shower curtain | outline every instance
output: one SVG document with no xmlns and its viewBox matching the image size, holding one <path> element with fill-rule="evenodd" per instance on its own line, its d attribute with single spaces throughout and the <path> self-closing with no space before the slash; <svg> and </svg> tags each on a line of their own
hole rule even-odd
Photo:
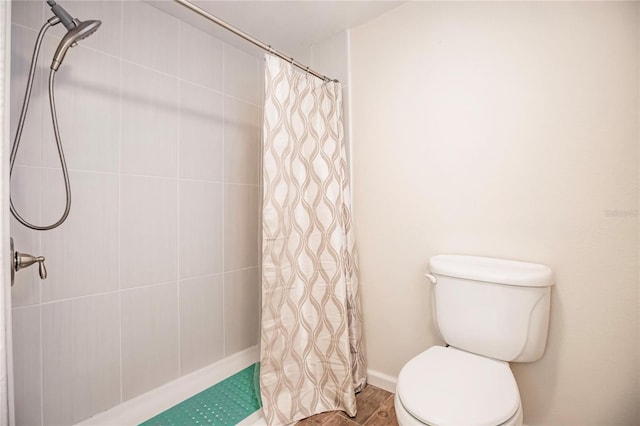
<svg viewBox="0 0 640 426">
<path fill-rule="evenodd" d="M 357 261 L 351 219 L 349 177 L 343 131 L 341 85 L 337 82 L 324 82 L 271 55 L 266 55 L 263 131 L 263 223 L 261 369 L 260 383 L 264 412 L 269 425 L 286 424 L 324 411 L 341 410 L 352 416 L 356 413 L 355 395 L 366 383 L 366 371 L 359 296 Z"/>
</svg>

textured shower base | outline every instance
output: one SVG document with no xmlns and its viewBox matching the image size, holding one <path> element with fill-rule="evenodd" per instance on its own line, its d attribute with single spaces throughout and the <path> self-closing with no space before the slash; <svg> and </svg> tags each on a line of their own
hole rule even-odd
<svg viewBox="0 0 640 426">
<path fill-rule="evenodd" d="M 259 409 L 261 405 L 258 387 L 258 380 L 259 364 L 256 363 L 167 410 L 141 424 L 140 426 L 161 426 L 207 425 L 226 426 L 235 425 Z"/>
</svg>

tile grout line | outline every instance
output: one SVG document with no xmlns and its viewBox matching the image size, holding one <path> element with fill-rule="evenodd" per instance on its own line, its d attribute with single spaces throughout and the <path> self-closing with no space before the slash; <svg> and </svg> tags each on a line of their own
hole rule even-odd
<svg viewBox="0 0 640 426">
<path fill-rule="evenodd" d="M 162 75 L 171 78 L 180 80 L 185 82 L 217 93 L 218 94 L 228 96 L 233 99 L 261 108 L 262 106 L 249 100 L 234 96 L 235 95 L 226 95 L 225 92 L 224 87 L 220 90 L 204 85 L 198 82 L 186 79 L 182 77 L 180 72 L 177 74 L 172 74 L 165 71 L 159 70 L 150 66 L 124 57 L 122 48 L 121 47 L 120 57 L 95 47 L 82 45 L 81 48 L 113 58 L 118 59 L 129 64 L 131 64 Z M 35 29 L 20 23 L 12 22 L 12 25 L 15 25 L 23 29 L 31 31 L 37 34 L 40 29 Z M 55 38 L 58 42 L 62 37 L 52 34 L 46 34 L 47 37 Z M 242 50 L 238 49 L 241 52 L 253 57 L 254 56 Z M 223 46 L 228 44 L 220 40 Z M 181 25 L 185 23 L 180 20 Z M 121 29 L 123 32 L 124 24 Z M 121 34 L 123 39 L 124 34 Z M 180 45 L 178 49 L 180 51 Z"/>
<path fill-rule="evenodd" d="M 226 43 L 223 42 L 221 48 L 222 52 L 221 56 L 222 68 L 221 81 L 222 95 L 222 158 L 222 167 L 221 180 L 223 181 L 222 186 L 220 205 L 221 211 L 221 234 L 222 248 L 221 252 L 222 262 L 221 268 L 223 272 L 222 274 L 221 295 L 221 303 L 222 343 L 222 351 L 223 359 L 227 354 L 226 342 L 227 338 L 227 332 L 225 320 L 226 315 L 225 296 L 226 279 L 225 256 L 226 243 L 225 238 L 225 227 L 226 193 L 227 189 L 226 184 L 226 169 L 225 165 L 226 143 L 226 104 L 227 104 L 225 96 L 226 89 L 225 84 L 225 67 L 226 63 L 225 59 Z"/>
<path fill-rule="evenodd" d="M 180 178 L 169 176 L 150 175 L 126 173 L 121 173 L 117 171 L 99 171 L 75 168 L 68 168 L 69 172 L 79 173 L 94 174 L 112 176 L 119 176 L 141 178 L 158 179 L 171 180 L 178 179 L 183 181 L 192 182 L 214 183 L 219 184 L 255 187 L 259 187 L 260 183 L 228 182 L 204 179 L 188 178 Z M 51 166 L 44 166 L 20 164 L 16 164 L 14 168 L 37 169 L 42 171 L 47 170 L 59 170 L 59 168 Z"/>
<path fill-rule="evenodd" d="M 392 393 L 388 398 L 384 400 L 370 416 L 365 421 L 362 426 L 367 426 L 370 420 L 374 419 L 377 413 L 381 411 L 383 406 L 390 400 L 393 400 L 395 395 Z"/>
<path fill-rule="evenodd" d="M 68 168 L 69 172 L 78 173 L 82 173 L 100 175 L 113 176 L 117 177 L 119 176 L 139 178 L 170 180 L 177 180 L 177 177 L 173 176 L 146 175 L 122 173 L 103 171 L 92 171 L 92 170 Z M 61 169 L 55 167 L 45 166 L 23 165 L 18 165 L 16 164 L 14 168 L 26 168 L 42 170 L 52 170 L 56 171 Z M 200 181 L 210 183 L 220 183 L 220 182 L 201 180 L 193 179 L 189 180 L 196 181 Z"/>
<path fill-rule="evenodd" d="M 43 309 L 42 284 L 40 280 L 38 283 L 38 304 L 39 308 L 40 348 L 40 374 L 41 418 L 41 424 L 44 425 L 44 352 L 43 335 L 44 337 L 43 326 L 43 316 L 42 307 Z M 43 187 L 43 174 L 41 169 L 39 176 L 40 184 L 40 192 L 39 196 L 40 200 L 39 207 L 39 213 L 38 215 L 40 223 L 42 223 Z M 38 252 L 42 254 L 42 233 L 38 233 Z M 42 154 L 42 146 L 39 153 Z"/>
<path fill-rule="evenodd" d="M 44 345 L 42 291 L 42 283 L 38 281 L 38 292 L 40 340 L 40 399 L 41 411 L 40 415 L 41 419 L 41 424 L 44 425 L 44 383 L 44 358 L 45 356 Z M 43 210 L 43 172 L 41 169 L 39 178 L 40 180 L 40 188 L 39 219 L 42 224 Z M 44 126 L 41 126 L 39 130 L 40 131 L 39 164 L 42 165 L 43 161 L 43 152 L 42 139 L 44 139 Z M 42 253 L 43 244 L 42 243 L 42 233 L 38 233 L 38 249 L 39 253 Z M 44 81 L 43 73 L 39 73 L 40 84 L 42 85 Z M 41 106 L 41 120 L 44 121 L 44 107 Z M 45 8 L 43 2 L 41 7 L 43 18 Z"/>
<path fill-rule="evenodd" d="M 181 303 L 181 269 L 180 260 L 181 244 L 180 221 L 180 181 L 181 177 L 180 158 L 180 149 L 182 141 L 182 109 L 183 83 L 181 79 L 178 88 L 178 139 L 176 145 L 176 217 L 176 272 L 177 278 L 176 283 L 177 305 L 177 323 L 178 351 L 177 355 L 178 371 L 178 377 L 182 377 L 182 349 L 181 320 L 182 316 Z M 182 52 L 183 22 L 179 20 L 178 27 L 178 74 L 182 76 Z"/>
<path fill-rule="evenodd" d="M 121 263 L 122 243 L 122 180 L 121 170 L 122 164 L 123 130 L 123 116 L 124 112 L 123 103 L 123 91 L 124 69 L 122 58 L 124 47 L 124 6 L 121 1 L 119 5 L 120 13 L 120 20 L 122 24 L 120 27 L 120 47 L 119 70 L 120 74 L 119 91 L 119 117 L 120 133 L 118 149 L 118 163 L 117 167 L 118 171 L 118 254 L 118 309 L 119 341 L 119 399 L 120 405 L 124 400 L 123 336 L 123 320 L 122 297 L 122 267 Z"/>
<path fill-rule="evenodd" d="M 335 415 L 330 417 L 329 420 L 332 418 L 341 419 L 344 423 L 346 420 L 347 425 L 346 426 L 364 426 L 364 422 L 362 425 L 354 421 L 350 418 L 341 416 L 341 412 L 336 412 L 336 414 Z M 325 422 L 326 425 L 329 422 Z"/>
<path fill-rule="evenodd" d="M 41 302 L 12 307 L 12 310 L 22 310 L 35 307 L 41 305 L 50 305 L 58 303 L 89 298 L 97 296 L 104 296 L 112 294 L 128 292 L 150 287 L 170 284 L 178 280 L 169 280 L 167 281 L 163 281 L 139 285 L 112 290 L 101 292 L 82 295 L 52 300 L 40 303 Z M 203 278 L 221 276 L 227 274 L 251 270 L 260 268 L 258 264 L 250 267 L 236 269 L 209 274 L 196 276 L 180 279 L 180 281 L 188 281 Z"/>
</svg>

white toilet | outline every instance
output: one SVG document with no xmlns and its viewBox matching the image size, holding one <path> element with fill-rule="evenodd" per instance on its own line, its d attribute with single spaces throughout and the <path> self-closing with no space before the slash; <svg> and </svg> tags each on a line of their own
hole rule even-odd
<svg viewBox="0 0 640 426">
<path fill-rule="evenodd" d="M 541 358 L 546 346 L 549 317 L 551 287 L 554 283 L 552 270 L 544 265 L 490 258 L 454 255 L 437 255 L 429 260 L 430 273 L 425 275 L 433 282 L 432 306 L 436 326 L 448 347 L 434 346 L 410 360 L 402 369 L 398 378 L 395 400 L 395 407 L 398 423 L 402 426 L 431 425 L 522 425 L 523 413 L 517 384 L 509 367 L 509 362 L 532 362 Z"/>
</svg>

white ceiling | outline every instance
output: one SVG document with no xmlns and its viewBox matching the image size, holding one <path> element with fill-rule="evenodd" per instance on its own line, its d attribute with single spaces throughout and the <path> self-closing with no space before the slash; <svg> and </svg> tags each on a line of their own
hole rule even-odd
<svg viewBox="0 0 640 426">
<path fill-rule="evenodd" d="M 405 2 L 402 1 L 231 1 L 195 0 L 193 3 L 256 38 L 291 56 L 304 52 L 312 45 L 344 30 L 365 22 Z M 170 0 L 148 0 L 147 2 L 158 8 L 239 48 L 257 54 L 259 50 L 252 45 L 175 2 Z"/>
</svg>

